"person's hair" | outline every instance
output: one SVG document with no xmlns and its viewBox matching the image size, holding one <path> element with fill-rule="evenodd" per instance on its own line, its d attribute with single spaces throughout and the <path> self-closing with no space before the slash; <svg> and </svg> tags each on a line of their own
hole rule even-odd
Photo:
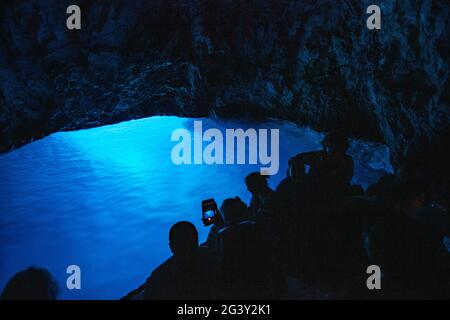
<svg viewBox="0 0 450 320">
<path fill-rule="evenodd" d="M 2 300 L 57 300 L 58 288 L 57 283 L 48 270 L 32 266 L 24 270 L 19 272 L 12 277 L 6 285 L 1 296 Z"/>
<path fill-rule="evenodd" d="M 264 175 L 262 175 L 258 172 L 254 172 L 246 176 L 245 181 L 246 185 L 248 186 L 249 184 L 254 185 L 256 185 L 261 187 L 265 187 L 269 184 L 267 182 L 268 176 Z"/>
<path fill-rule="evenodd" d="M 233 198 L 229 198 L 224 200 L 220 208 L 220 211 L 226 224 L 234 223 L 243 220 L 247 217 L 247 213 L 248 213 L 246 204 L 238 197 Z"/>
<path fill-rule="evenodd" d="M 169 239 L 172 251 L 175 253 L 178 253 L 178 251 L 187 251 L 194 248 L 198 247 L 198 232 L 196 228 L 192 223 L 185 221 L 180 221 L 175 224 L 170 228 L 169 235 Z"/>
<path fill-rule="evenodd" d="M 329 132 L 324 138 L 321 142 L 321 144 L 325 147 L 332 147 L 342 152 L 346 152 L 349 146 L 349 143 L 347 135 L 342 132 L 338 131 L 334 132 Z"/>
</svg>

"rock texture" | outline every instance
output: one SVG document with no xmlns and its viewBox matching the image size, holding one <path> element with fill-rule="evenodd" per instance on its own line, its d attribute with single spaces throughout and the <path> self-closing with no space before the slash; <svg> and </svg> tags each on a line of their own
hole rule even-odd
<svg viewBox="0 0 450 320">
<path fill-rule="evenodd" d="M 110 0 L 106 1 L 28 0 L 5 0 L 0 5 L 1 26 L 0 51 L 0 150 L 5 151 L 55 131 L 82 128 L 158 114 L 189 116 L 254 117 L 277 117 L 308 125 L 320 130 L 345 129 L 351 136 L 386 142 L 391 150 L 392 161 L 399 175 L 417 175 L 432 182 L 432 194 L 441 201 L 448 199 L 449 163 L 448 149 L 450 90 L 450 2 L 446 0 L 379 0 L 375 1 L 263 0 L 236 1 L 232 0 Z M 375 2 L 382 7 L 382 31 L 369 31 L 366 27 L 366 8 Z M 82 31 L 66 30 L 66 7 L 76 3 L 82 8 Z"/>
</svg>

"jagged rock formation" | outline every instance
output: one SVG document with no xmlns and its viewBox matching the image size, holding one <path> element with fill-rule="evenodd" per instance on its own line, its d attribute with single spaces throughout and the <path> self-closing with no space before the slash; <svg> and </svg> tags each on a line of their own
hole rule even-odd
<svg viewBox="0 0 450 320">
<path fill-rule="evenodd" d="M 392 161 L 399 174 L 416 174 L 432 181 L 434 196 L 448 200 L 449 163 L 448 150 L 450 91 L 450 3 L 446 0 L 389 0 L 377 1 L 382 7 L 382 31 L 370 31 L 365 27 L 366 9 L 373 1 L 269 0 L 238 1 L 226 0 L 209 1 L 193 0 L 120 0 L 102 1 L 10 0 L 1 3 L 0 78 L 0 150 L 5 151 L 55 131 L 82 128 L 158 114 L 171 114 L 187 116 L 278 117 L 323 130 L 341 129 L 356 137 L 386 141 L 391 151 Z M 82 8 L 82 31 L 66 30 L 66 7 L 76 3 Z"/>
</svg>

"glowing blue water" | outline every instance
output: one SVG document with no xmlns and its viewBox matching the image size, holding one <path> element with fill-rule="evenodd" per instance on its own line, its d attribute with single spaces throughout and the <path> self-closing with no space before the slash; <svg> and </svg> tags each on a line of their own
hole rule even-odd
<svg viewBox="0 0 450 320">
<path fill-rule="evenodd" d="M 170 255 L 167 234 L 171 225 L 180 220 L 189 220 L 197 226 L 201 240 L 205 240 L 208 230 L 200 222 L 200 205 L 202 200 L 213 197 L 220 203 L 225 198 L 238 195 L 248 203 L 249 197 L 243 182 L 248 173 L 259 170 L 259 165 L 174 166 L 170 157 L 172 144 L 170 137 L 173 130 L 179 128 L 192 128 L 193 120 L 173 117 L 155 117 L 98 128 L 54 134 L 0 157 L 0 289 L 15 272 L 33 264 L 48 268 L 60 283 L 61 299 L 114 299 L 122 296 L 142 283 L 154 268 Z M 322 135 L 309 129 L 302 129 L 288 123 L 264 123 L 260 124 L 202 119 L 204 128 L 213 127 L 220 129 L 231 128 L 280 128 L 280 170 L 278 175 L 271 177 L 270 184 L 274 188 L 285 175 L 288 158 L 300 152 L 319 149 Z M 389 169 L 386 152 L 381 148 L 368 150 L 353 145 L 353 151 L 356 161 L 355 182 L 366 185 L 375 181 Z M 82 272 L 82 289 L 69 291 L 66 287 L 66 267 L 72 264 L 80 265 Z"/>
</svg>

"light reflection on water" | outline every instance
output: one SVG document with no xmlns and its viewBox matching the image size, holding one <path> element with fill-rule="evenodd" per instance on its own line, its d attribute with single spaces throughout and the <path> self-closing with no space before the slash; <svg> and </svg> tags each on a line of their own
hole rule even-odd
<svg viewBox="0 0 450 320">
<path fill-rule="evenodd" d="M 205 240 L 208 230 L 200 222 L 200 204 L 202 200 L 213 197 L 220 203 L 225 198 L 238 195 L 248 203 L 250 194 L 245 189 L 244 178 L 248 173 L 259 170 L 259 165 L 175 166 L 170 160 L 171 149 L 175 143 L 170 141 L 171 132 L 178 128 L 191 128 L 194 120 L 174 117 L 154 117 L 92 129 L 57 133 L 0 156 L 0 288 L 16 272 L 33 264 L 47 268 L 56 276 L 61 288 L 61 299 L 116 299 L 140 285 L 157 265 L 170 255 L 167 237 L 170 226 L 180 220 L 189 220 L 197 226 L 201 241 Z M 285 177 L 288 159 L 299 152 L 319 149 L 322 135 L 309 129 L 299 128 L 289 123 L 269 122 L 257 124 L 239 121 L 202 119 L 204 128 L 214 127 L 223 130 L 227 128 L 280 128 L 280 171 L 269 180 L 273 188 Z M 371 169 L 366 164 L 356 162 L 355 181 L 366 185 L 377 180 L 385 171 Z M 82 290 L 69 291 L 65 287 L 67 265 L 78 264 L 82 271 Z"/>
</svg>

